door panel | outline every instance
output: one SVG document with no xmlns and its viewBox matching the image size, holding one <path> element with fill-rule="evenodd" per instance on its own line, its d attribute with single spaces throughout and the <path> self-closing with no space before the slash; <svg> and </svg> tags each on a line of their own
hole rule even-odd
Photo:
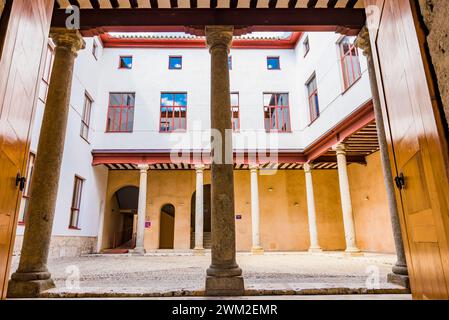
<svg viewBox="0 0 449 320">
<path fill-rule="evenodd" d="M 388 139 L 393 171 L 405 175 L 405 186 L 397 194 L 401 224 L 413 296 L 420 299 L 449 299 L 449 267 L 448 238 L 449 232 L 448 209 L 448 199 L 449 191 L 445 160 L 446 144 L 442 131 L 438 107 L 435 102 L 432 80 L 429 76 L 426 58 L 423 49 L 425 39 L 421 36 L 413 1 L 408 0 L 386 1 L 379 4 L 378 0 L 366 0 L 366 6 L 377 6 L 380 19 L 371 21 L 370 31 L 377 76 L 381 90 L 383 115 L 386 120 Z"/>
<path fill-rule="evenodd" d="M 42 71 L 41 67 L 46 47 L 53 4 L 53 0 L 35 0 L 32 6 L 27 0 L 15 0 L 12 5 L 10 17 L 6 31 L 0 64 L 0 191 L 0 297 L 5 298 L 11 256 L 15 234 L 15 229 L 17 221 L 18 201 L 20 193 L 15 183 L 15 178 L 18 173 L 24 176 L 29 147 L 29 137 L 37 95 L 37 88 Z"/>
</svg>

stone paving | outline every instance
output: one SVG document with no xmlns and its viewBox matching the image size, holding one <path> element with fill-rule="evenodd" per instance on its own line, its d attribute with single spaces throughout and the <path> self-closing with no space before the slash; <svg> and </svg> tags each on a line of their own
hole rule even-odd
<svg viewBox="0 0 449 320">
<path fill-rule="evenodd" d="M 188 253 L 168 253 L 160 252 L 142 256 L 120 255 L 94 255 L 75 258 L 53 260 L 48 264 L 57 288 L 44 293 L 43 297 L 158 297 L 181 296 L 204 296 L 205 271 L 210 263 L 210 255 L 202 256 L 194 256 Z M 395 255 L 366 254 L 362 257 L 348 257 L 340 252 L 314 254 L 304 253 L 267 253 L 263 255 L 238 254 L 237 260 L 244 272 L 246 296 L 265 295 L 371 294 L 375 293 L 392 294 L 404 294 L 408 292 L 401 287 L 387 283 L 386 279 L 395 261 Z M 76 281 L 79 269 L 79 287 Z M 374 281 L 378 274 L 379 284 Z"/>
</svg>

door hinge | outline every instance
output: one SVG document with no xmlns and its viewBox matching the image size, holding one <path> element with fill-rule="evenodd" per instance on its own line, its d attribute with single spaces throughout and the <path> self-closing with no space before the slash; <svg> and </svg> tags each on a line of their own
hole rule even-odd
<svg viewBox="0 0 449 320">
<path fill-rule="evenodd" d="M 20 173 L 18 173 L 16 177 L 16 187 L 19 187 L 20 191 L 24 191 L 26 182 L 26 177 L 22 177 Z"/>
<path fill-rule="evenodd" d="M 405 187 L 405 177 L 403 173 L 402 173 L 398 176 L 394 178 L 395 182 L 398 189 L 401 190 Z"/>
</svg>

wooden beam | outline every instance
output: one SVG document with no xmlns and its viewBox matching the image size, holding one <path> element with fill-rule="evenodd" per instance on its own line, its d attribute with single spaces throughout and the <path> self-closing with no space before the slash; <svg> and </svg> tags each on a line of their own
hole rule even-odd
<svg viewBox="0 0 449 320">
<path fill-rule="evenodd" d="M 154 10 L 157 1 L 151 1 L 152 9 L 121 9 L 117 10 L 97 9 L 81 9 L 81 30 L 86 36 L 103 32 L 114 32 L 175 31 L 196 30 L 195 34 L 203 35 L 205 25 L 232 25 L 239 29 L 248 29 L 252 31 L 297 31 L 301 32 L 312 31 L 320 31 L 335 32 L 343 29 L 347 35 L 356 35 L 366 22 L 365 10 L 361 9 L 333 8 L 316 8 L 312 9 L 302 8 L 287 8 L 227 9 L 162 9 Z M 63 10 L 56 10 L 53 15 L 52 27 L 65 27 L 65 23 L 68 16 Z"/>
</svg>

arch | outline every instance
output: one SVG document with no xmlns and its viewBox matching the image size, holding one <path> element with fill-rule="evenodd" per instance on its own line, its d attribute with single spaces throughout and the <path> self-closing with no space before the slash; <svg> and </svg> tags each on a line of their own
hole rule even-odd
<svg viewBox="0 0 449 320">
<path fill-rule="evenodd" d="M 159 249 L 174 249 L 174 242 L 175 220 L 175 209 L 174 205 L 170 204 L 166 204 L 161 207 L 160 212 L 160 222 L 159 245 Z"/>
<path fill-rule="evenodd" d="M 114 193 L 111 200 L 111 220 L 112 218 L 111 228 L 113 233 L 112 237 L 113 239 L 112 248 L 117 248 L 130 249 L 135 247 L 135 235 L 136 219 L 138 204 L 138 200 L 139 188 L 135 186 L 129 185 L 120 188 L 116 191 Z"/>
<path fill-rule="evenodd" d="M 203 211 L 204 217 L 203 232 L 206 234 L 210 234 L 211 230 L 211 186 L 212 185 L 208 184 L 203 186 Z M 191 198 L 191 248 L 195 247 L 194 246 L 195 222 L 196 200 L 196 191 L 194 191 Z M 206 242 L 208 237 L 202 237 L 205 241 L 204 245 L 207 246 Z"/>
</svg>

